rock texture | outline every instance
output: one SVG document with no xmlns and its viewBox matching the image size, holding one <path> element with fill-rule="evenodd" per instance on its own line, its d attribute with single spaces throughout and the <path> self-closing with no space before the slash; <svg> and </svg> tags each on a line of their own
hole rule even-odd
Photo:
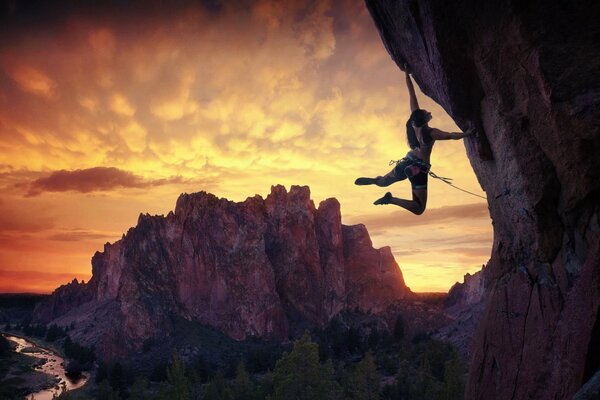
<svg viewBox="0 0 600 400">
<path fill-rule="evenodd" d="M 477 272 L 472 275 L 468 273 L 465 275 L 462 283 L 456 282 L 450 289 L 444 303 L 445 308 L 450 311 L 471 306 L 482 302 L 484 298 L 485 282 L 484 276 L 485 266 L 483 266 L 482 270 Z"/>
<path fill-rule="evenodd" d="M 484 309 L 485 289 L 485 270 L 483 269 L 473 274 L 466 274 L 462 283 L 456 283 L 449 291 L 444 303 L 444 315 L 452 321 L 439 329 L 433 336 L 438 339 L 452 343 L 466 362 L 471 359 L 472 354 L 473 338 Z"/>
<path fill-rule="evenodd" d="M 180 195 L 174 212 L 164 216 L 140 215 L 137 226 L 113 244 L 106 244 L 103 252 L 97 252 L 92 259 L 92 279 L 86 284 L 75 281 L 59 288 L 35 310 L 35 320 L 76 326 L 72 336 L 84 343 L 95 344 L 104 358 L 121 358 L 141 348 L 146 340 L 156 341 L 173 333 L 172 318 L 176 316 L 208 325 L 235 339 L 253 336 L 269 339 L 286 339 L 312 327 L 321 327 L 343 310 L 383 313 L 393 302 L 411 296 L 389 247 L 374 249 L 364 225 L 346 226 L 341 224 L 340 204 L 334 199 L 326 199 L 316 210 L 307 187 L 292 186 L 289 194 L 283 186 L 274 186 L 266 199 L 256 196 L 238 204 L 204 192 Z"/>
<path fill-rule="evenodd" d="M 467 153 L 479 181 L 486 192 L 494 230 L 492 256 L 486 268 L 486 310 L 478 329 L 466 393 L 467 399 L 568 399 L 600 368 L 600 226 L 599 221 L 600 195 L 600 104 L 599 3 L 594 1 L 569 2 L 511 1 L 478 2 L 461 0 L 450 2 L 403 0 L 367 0 L 367 5 L 388 51 L 399 66 L 408 63 L 419 86 L 448 112 L 461 128 L 477 127 L 480 135 L 465 140 Z"/>
</svg>

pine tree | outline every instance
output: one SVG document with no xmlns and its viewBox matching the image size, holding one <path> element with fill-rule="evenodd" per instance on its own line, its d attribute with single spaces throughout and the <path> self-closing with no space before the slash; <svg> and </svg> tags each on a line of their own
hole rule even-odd
<svg viewBox="0 0 600 400">
<path fill-rule="evenodd" d="M 233 398 L 236 400 L 252 400 L 254 397 L 255 388 L 246 370 L 244 362 L 241 360 L 237 367 L 235 379 L 233 383 Z"/>
<path fill-rule="evenodd" d="M 142 376 L 137 376 L 130 390 L 129 400 L 146 400 L 148 397 L 148 387 L 149 383 L 147 379 Z"/>
<path fill-rule="evenodd" d="M 222 371 L 218 371 L 214 378 L 206 385 L 204 393 L 203 400 L 233 400 L 233 394 L 231 390 L 228 386 L 223 374 Z"/>
<path fill-rule="evenodd" d="M 174 351 L 171 365 L 167 369 L 167 381 L 172 390 L 173 400 L 190 400 L 190 386 L 189 381 L 185 373 L 185 366 L 178 353 Z"/>
<path fill-rule="evenodd" d="M 319 365 L 318 344 L 311 342 L 309 333 L 305 332 L 301 339 L 295 342 L 292 351 L 283 355 L 277 362 L 274 373 L 274 400 L 318 400 L 335 399 L 340 394 L 341 389 L 333 377 L 333 368 L 330 362 L 323 366 Z"/>
<path fill-rule="evenodd" d="M 464 369 L 458 355 L 455 355 L 445 363 L 444 376 L 444 385 L 443 390 L 444 398 L 449 400 L 460 399 L 464 398 L 464 383 L 463 379 L 464 375 Z"/>
<path fill-rule="evenodd" d="M 97 400 L 119 400 L 119 395 L 117 391 L 112 388 L 107 380 L 105 380 L 100 383 L 98 390 L 97 396 Z"/>
<path fill-rule="evenodd" d="M 352 392 L 352 398 L 359 400 L 379 400 L 380 382 L 380 378 L 372 354 L 368 351 L 364 357 L 356 366 L 354 370 L 352 382 L 353 389 Z"/>
</svg>

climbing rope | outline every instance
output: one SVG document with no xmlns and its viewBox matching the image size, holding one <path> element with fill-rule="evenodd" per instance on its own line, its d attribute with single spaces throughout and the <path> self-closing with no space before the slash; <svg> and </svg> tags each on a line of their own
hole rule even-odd
<svg viewBox="0 0 600 400">
<path fill-rule="evenodd" d="M 461 191 L 486 200 L 487 200 L 487 198 L 483 196 L 474 193 L 456 186 L 451 182 L 452 178 L 443 177 L 439 176 L 430 170 L 428 173 L 432 178 L 438 179 L 456 189 Z"/>
</svg>

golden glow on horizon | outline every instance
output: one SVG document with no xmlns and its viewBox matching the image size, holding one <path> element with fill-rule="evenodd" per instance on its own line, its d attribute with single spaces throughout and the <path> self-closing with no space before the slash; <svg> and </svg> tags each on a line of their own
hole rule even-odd
<svg viewBox="0 0 600 400">
<path fill-rule="evenodd" d="M 427 212 L 418 217 L 392 206 L 374 207 L 371 202 L 390 189 L 397 196 L 410 196 L 410 184 L 404 181 L 388 188 L 358 187 L 352 183 L 357 176 L 381 175 L 389 171 L 388 160 L 401 158 L 406 152 L 404 124 L 410 112 L 402 75 L 386 52 L 362 1 L 297 3 L 258 1 L 246 6 L 225 5 L 218 11 L 207 11 L 194 4 L 163 17 L 136 15 L 135 19 L 72 15 L 68 22 L 49 32 L 16 27 L 11 38 L 0 39 L 0 240 L 0 291 L 50 291 L 75 277 L 88 280 L 91 274 L 90 256 L 136 224 L 139 213 L 164 214 L 173 209 L 178 193 L 205 190 L 238 202 L 257 193 L 265 197 L 273 184 L 310 186 L 315 203 L 332 196 L 339 199 L 345 224 L 365 223 L 376 247 L 390 245 L 409 285 L 415 291 L 445 291 L 466 273 L 476 271 L 489 259 L 492 233 L 486 202 L 457 191 L 438 181 L 431 181 Z M 482 192 L 467 159 L 462 141 L 437 142 L 432 158 L 433 170 L 471 191 Z M 430 125 L 449 130 L 458 130 L 443 110 L 420 94 L 419 103 L 435 115 Z M 59 170 L 80 172 L 54 175 Z"/>
</svg>

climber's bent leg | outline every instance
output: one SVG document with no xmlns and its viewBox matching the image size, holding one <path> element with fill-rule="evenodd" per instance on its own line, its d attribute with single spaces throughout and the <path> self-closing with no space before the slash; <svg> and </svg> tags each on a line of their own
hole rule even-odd
<svg viewBox="0 0 600 400">
<path fill-rule="evenodd" d="M 413 199 L 411 200 L 402 199 L 402 198 L 393 197 L 389 191 L 383 197 L 379 199 L 374 202 L 375 205 L 393 204 L 406 209 L 411 212 L 417 215 L 421 215 L 425 211 L 427 199 L 427 189 L 418 189 L 413 191 Z"/>
</svg>

